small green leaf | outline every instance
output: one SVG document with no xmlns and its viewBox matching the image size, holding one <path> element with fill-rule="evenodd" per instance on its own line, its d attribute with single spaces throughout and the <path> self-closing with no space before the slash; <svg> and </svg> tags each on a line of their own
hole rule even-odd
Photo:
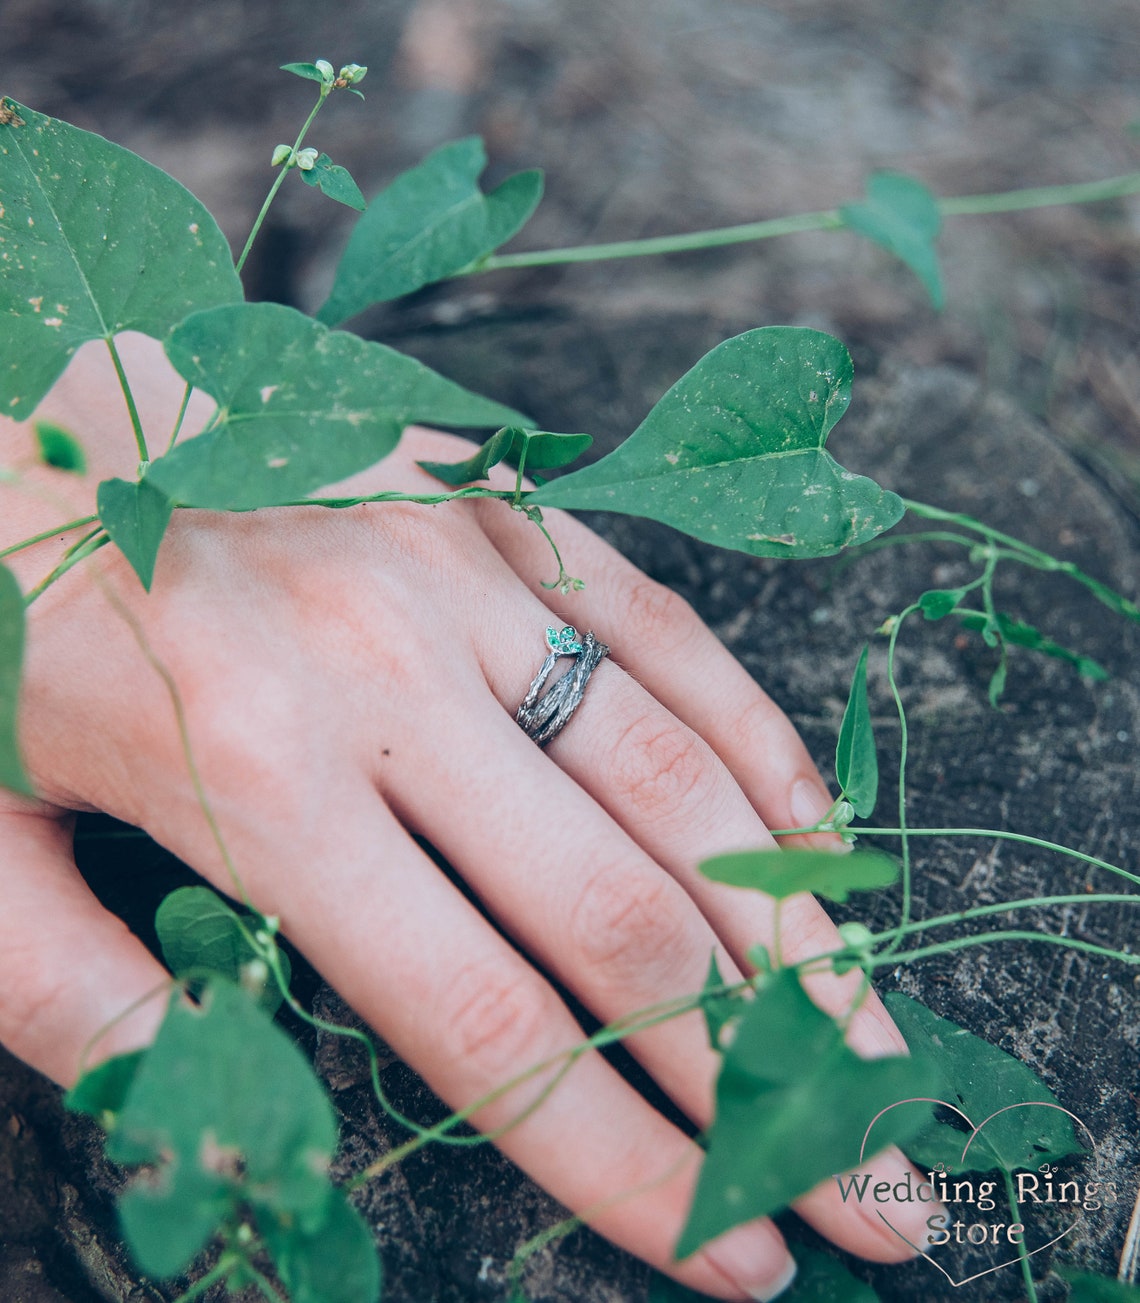
<svg viewBox="0 0 1140 1303">
<path fill-rule="evenodd" d="M 522 414 L 466 390 L 398 351 L 344 332 L 332 332 L 296 310 L 272 303 L 236 305 L 195 314 L 174 330 L 167 342 L 167 354 L 180 375 L 216 398 L 219 408 L 206 432 L 184 441 L 150 466 L 147 476 L 177 504 L 239 511 L 289 502 L 369 467 L 393 450 L 405 425 L 417 420 L 447 426 L 495 426 L 525 422 Z"/>
<path fill-rule="evenodd" d="M 18 738 L 17 721 L 25 632 L 25 610 L 23 596 L 15 577 L 7 567 L 0 565 L 0 786 L 29 796 L 34 794 L 21 762 Z"/>
<path fill-rule="evenodd" d="M 950 614 L 970 591 L 969 586 L 955 589 L 937 590 L 928 590 L 919 597 L 919 605 L 926 619 L 933 621 L 941 619 Z"/>
<path fill-rule="evenodd" d="M 535 505 L 608 510 L 662 521 L 707 542 L 761 556 L 803 557 L 828 555 L 877 535 L 898 521 L 904 510 L 901 500 L 870 480 L 842 469 L 824 448 L 827 436 L 849 404 L 852 369 L 850 355 L 839 341 L 813 329 L 770 327 L 749 331 L 714 348 L 659 401 L 638 429 L 606 458 L 543 485 L 527 499 Z"/>
<path fill-rule="evenodd" d="M 926 186 L 912 177 L 892 172 L 879 172 L 868 179 L 865 201 L 842 206 L 839 213 L 846 225 L 891 252 L 915 273 L 925 288 L 935 309 L 940 310 L 944 304 L 944 291 L 935 242 L 941 227 L 941 217 L 936 199 Z"/>
<path fill-rule="evenodd" d="M 207 887 L 192 886 L 176 889 L 164 898 L 156 912 L 155 927 L 167 967 L 179 978 L 200 978 L 208 972 L 240 985 L 243 980 L 243 969 L 259 956 L 243 934 L 242 927 L 251 932 L 262 924 L 251 914 L 238 915 L 219 895 Z M 271 980 L 257 994 L 258 1002 L 271 1013 L 276 1011 L 284 997 Z M 279 952 L 286 983 L 291 975 L 289 955 Z"/>
<path fill-rule="evenodd" d="M 724 884 L 761 891 L 777 899 L 808 891 L 840 903 L 845 902 L 852 891 L 873 890 L 893 884 L 898 879 L 899 865 L 895 860 L 876 852 L 856 851 L 843 854 L 828 849 L 794 848 L 727 853 L 702 861 L 698 867 L 705 877 Z"/>
<path fill-rule="evenodd" d="M 255 1203 L 259 1227 L 292 1303 L 376 1303 L 380 1296 L 381 1272 L 376 1246 L 368 1226 L 339 1189 L 333 1187 L 323 1220 L 311 1229 L 289 1218 L 274 1217 Z"/>
<path fill-rule="evenodd" d="M 417 465 L 445 483 L 455 487 L 474 481 L 487 478 L 490 470 L 504 459 L 512 446 L 515 432 L 514 428 L 506 427 L 491 435 L 472 457 L 458 463 L 444 463 L 418 460 Z"/>
<path fill-rule="evenodd" d="M 82 343 L 132 329 L 162 339 L 173 325 L 197 309 L 243 298 L 228 244 L 208 211 L 176 181 L 138 156 L 91 133 L 20 107 L 25 125 L 0 132 L 0 413 L 18 419 L 30 415 Z"/>
<path fill-rule="evenodd" d="M 743 1012 L 743 1003 L 739 995 L 726 993 L 721 989 L 725 984 L 725 979 L 720 971 L 714 950 L 710 957 L 710 966 L 700 998 L 700 1006 L 704 1015 L 710 1045 L 713 1050 L 721 1052 L 723 1048 L 720 1038 L 723 1028 Z"/>
<path fill-rule="evenodd" d="M 64 1095 L 64 1104 L 70 1110 L 92 1116 L 106 1127 L 108 1115 L 114 1116 L 121 1111 L 146 1051 L 139 1050 L 111 1057 L 83 1074 L 71 1089 Z"/>
<path fill-rule="evenodd" d="M 716 1090 L 716 1116 L 689 1217 L 675 1252 L 682 1259 L 733 1226 L 777 1211 L 825 1178 L 856 1165 L 867 1129 L 878 1113 L 897 1101 L 929 1094 L 935 1077 L 930 1067 L 903 1056 L 865 1060 L 845 1046 L 842 1028 L 810 1001 L 793 969 L 779 969 L 748 1004 L 723 1059 Z M 874 1150 L 904 1138 L 921 1119 L 905 1115 L 915 1110 L 892 1110 L 874 1125 Z"/>
<path fill-rule="evenodd" d="M 564 434 L 524 429 L 520 427 L 507 427 L 495 433 L 471 458 L 458 463 L 418 462 L 419 466 L 448 484 L 459 485 L 485 478 L 492 467 L 505 459 L 517 466 L 525 453 L 524 470 L 550 469 L 563 466 L 575 460 L 587 450 L 593 441 L 591 436 L 584 434 Z"/>
<path fill-rule="evenodd" d="M 327 197 L 363 213 L 367 205 L 363 195 L 348 170 L 342 166 L 334 164 L 327 154 L 321 152 L 310 169 L 298 169 L 302 179 L 308 185 L 318 187 Z"/>
<path fill-rule="evenodd" d="M 62 428 L 48 421 L 37 421 L 34 427 L 41 459 L 45 464 L 54 468 L 81 475 L 86 472 L 86 458 L 83 448 L 74 436 Z"/>
<path fill-rule="evenodd" d="M 295 62 L 279 66 L 280 70 L 288 72 L 301 78 L 323 83 L 326 77 L 315 64 L 306 62 Z"/>
<path fill-rule="evenodd" d="M 907 1042 L 915 1062 L 926 1064 L 936 1077 L 937 1088 L 929 1093 L 962 1110 L 972 1125 L 982 1127 L 962 1162 L 962 1151 L 970 1134 L 931 1116 L 922 1131 L 904 1149 L 922 1167 L 944 1162 L 948 1171 L 986 1171 L 998 1167 L 1010 1172 L 1020 1168 L 1036 1168 L 1043 1162 L 1085 1152 L 1076 1138 L 1071 1117 L 1061 1109 L 1055 1097 L 1024 1063 L 897 992 L 886 996 L 886 1006 Z M 1047 1105 L 1043 1107 L 1009 1107 L 1021 1105 Z"/>
<path fill-rule="evenodd" d="M 337 325 L 373 304 L 393 299 L 460 272 L 511 238 L 527 222 L 542 194 L 542 174 L 534 170 L 513 175 L 486 196 L 478 188 L 478 178 L 487 163 L 481 139 L 470 137 L 442 146 L 415 167 L 403 173 L 372 201 L 354 230 L 337 270 L 331 295 L 316 316 L 327 325 Z"/>
<path fill-rule="evenodd" d="M 872 1287 L 854 1277 L 839 1260 L 822 1251 L 797 1245 L 792 1249 L 797 1265 L 797 1274 L 788 1290 L 780 1296 L 781 1303 L 879 1303 L 879 1297 Z"/>
<path fill-rule="evenodd" d="M 1068 1303 L 1140 1303 L 1140 1287 L 1114 1279 L 1074 1271 L 1063 1265 L 1053 1267 L 1070 1285 Z"/>
<path fill-rule="evenodd" d="M 1091 657 L 1070 650 L 1055 642 L 1027 623 L 998 612 L 996 622 L 998 636 L 1005 643 L 1022 647 L 1062 661 L 1074 667 L 1082 676 L 1095 681 L 1104 681 L 1110 677 L 1109 673 Z M 963 626 L 974 631 L 983 631 L 987 626 L 987 618 L 982 612 L 967 612 L 960 615 Z"/>
<path fill-rule="evenodd" d="M 146 590 L 150 590 L 159 549 L 173 510 L 173 503 L 145 476 L 141 481 L 127 481 L 117 478 L 101 482 L 97 491 L 97 509 L 101 524 L 129 562 Z"/>
<path fill-rule="evenodd" d="M 835 766 L 838 783 L 844 795 L 860 818 L 870 817 L 876 803 L 878 786 L 878 765 L 869 705 L 866 680 L 868 648 L 865 644 L 856 666 L 847 703 L 842 720 L 837 743 Z"/>
<path fill-rule="evenodd" d="M 335 1193 L 326 1174 L 338 1137 L 333 1109 L 299 1047 L 241 989 L 215 978 L 201 992 L 197 1006 L 175 992 L 153 1045 L 146 1054 L 106 1148 L 113 1162 L 148 1165 L 121 1196 L 119 1212 L 126 1239 L 142 1271 L 161 1278 L 183 1271 L 221 1223 L 236 1221 L 245 1205 L 255 1200 L 261 1217 L 291 1220 L 301 1234 L 313 1234 L 323 1225 Z"/>
</svg>

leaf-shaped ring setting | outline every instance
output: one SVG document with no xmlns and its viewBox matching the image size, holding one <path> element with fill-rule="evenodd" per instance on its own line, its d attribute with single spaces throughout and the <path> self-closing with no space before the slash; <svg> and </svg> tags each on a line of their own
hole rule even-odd
<svg viewBox="0 0 1140 1303">
<path fill-rule="evenodd" d="M 551 626 L 546 629 L 547 654 L 515 716 L 517 722 L 541 748 L 548 744 L 566 725 L 582 699 L 588 679 L 596 666 L 608 653 L 609 648 L 589 631 L 580 637 L 574 627 L 568 625 L 559 630 Z M 574 664 L 543 694 L 543 690 L 557 660 L 563 656 L 575 656 Z"/>
</svg>

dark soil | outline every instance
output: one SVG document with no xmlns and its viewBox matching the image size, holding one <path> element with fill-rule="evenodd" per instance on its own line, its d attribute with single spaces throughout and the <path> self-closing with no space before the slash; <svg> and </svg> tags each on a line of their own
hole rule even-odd
<svg viewBox="0 0 1140 1303">
<path fill-rule="evenodd" d="M 1140 10 L 1123 0 L 853 0 L 492 0 L 345 0 L 327 5 L 220 0 L 185 8 L 140 0 L 8 0 L 0 11 L 0 91 L 126 144 L 170 170 L 206 201 L 238 244 L 263 197 L 273 145 L 294 135 L 311 93 L 275 65 L 320 56 L 370 65 L 366 101 L 331 106 L 315 141 L 351 168 L 367 194 L 441 141 L 477 131 L 488 141 L 491 181 L 534 164 L 547 169 L 547 198 L 518 247 L 541 247 L 687 230 L 823 208 L 854 198 L 875 167 L 913 172 L 943 195 L 1101 178 L 1138 168 Z M 857 359 L 855 402 L 831 443 L 841 461 L 907 495 L 971 513 L 1082 566 L 1135 597 L 1140 544 L 1140 363 L 1136 346 L 1140 200 L 948 222 L 942 241 L 949 305 L 935 315 L 914 279 L 884 253 L 844 233 L 802 235 L 717 253 L 470 278 L 373 313 L 364 328 L 472 386 L 529 410 L 545 428 L 595 432 L 602 450 L 629 432 L 668 385 L 720 338 L 760 324 L 810 324 L 841 336 Z M 1138 843 L 1136 745 L 1140 730 L 1136 632 L 1059 578 L 1009 578 L 1005 605 L 1112 670 L 1110 682 L 1090 686 L 1061 663 L 1017 655 L 1000 711 L 985 703 L 995 655 L 975 637 L 921 622 L 907 638 L 903 674 L 911 720 L 910 817 L 914 823 L 1020 829 L 1132 867 Z M 1040 944 L 965 951 L 884 978 L 1027 1061 L 1091 1129 L 1124 1202 L 1086 1217 L 1066 1242 L 1065 1261 L 1115 1275 L 1138 1178 L 1140 1018 L 1130 970 Z M 785 565 L 714 552 L 661 528 L 618 518 L 595 523 L 644 568 L 682 591 L 794 718 L 826 771 L 857 651 L 884 618 L 927 588 L 958 583 L 961 561 L 952 549 L 886 549 L 855 564 Z M 175 1298 L 134 1278 L 117 1245 L 110 1202 L 118 1177 L 97 1160 L 98 1140 L 29 1070 L 0 1057 L 0 1299 L 36 1303 Z M 562 1214 L 491 1149 L 413 1160 L 368 1191 L 365 1212 L 379 1229 L 393 1303 L 507 1299 L 506 1266 L 519 1246 Z M 919 847 L 916 912 L 1103 883 L 1042 853 L 984 838 Z M 328 283 L 349 216 L 301 185 L 286 187 L 249 270 L 250 293 L 314 308 Z M 642 1267 L 582 1230 L 533 1256 L 524 1277 L 530 1299 L 643 1302 L 649 1285 Z M 362 1064 L 340 1041 L 312 1046 L 345 1119 L 344 1168 L 359 1166 L 398 1137 L 371 1105 Z M 887 1300 L 1024 1298 L 1012 1269 L 955 1291 L 924 1262 L 886 1272 L 852 1264 Z M 174 867 L 149 848 L 138 862 L 89 871 L 140 928 Z M 1135 946 L 1131 917 L 1077 906 L 1037 924 L 1107 946 Z M 390 1059 L 383 1078 L 403 1108 L 429 1116 L 435 1104 L 402 1064 Z M 880 668 L 872 669 L 873 706 L 884 760 L 898 737 Z M 1043 1300 L 1065 1296 L 1040 1257 Z M 885 898 L 871 908 L 883 924 L 898 906 Z M 314 998 L 329 1013 L 337 998 L 323 989 Z"/>
</svg>

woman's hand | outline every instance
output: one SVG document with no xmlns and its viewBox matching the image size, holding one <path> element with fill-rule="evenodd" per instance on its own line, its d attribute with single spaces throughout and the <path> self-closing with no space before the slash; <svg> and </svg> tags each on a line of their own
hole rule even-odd
<svg viewBox="0 0 1140 1303">
<path fill-rule="evenodd" d="M 225 843 L 251 899 L 453 1108 L 463 1107 L 583 1037 L 547 977 L 559 980 L 604 1022 L 701 987 L 713 948 L 728 979 L 744 973 L 748 947 L 772 937 L 770 901 L 704 880 L 695 865 L 710 854 L 771 843 L 767 828 L 813 823 L 831 801 L 793 727 L 679 597 L 649 580 L 576 521 L 550 512 L 545 520 L 585 590 L 564 598 L 540 588 L 552 559 L 539 531 L 499 501 L 471 501 L 430 508 L 395 503 L 347 509 L 290 508 L 235 515 L 175 512 L 148 597 L 113 548 L 70 572 L 31 607 L 22 726 L 26 763 L 41 802 L 0 795 L 5 909 L 0 916 L 0 1041 L 62 1083 L 72 1081 L 88 1038 L 165 976 L 134 936 L 99 907 L 73 866 L 69 811 L 97 808 L 143 828 L 224 892 L 233 888 L 188 772 L 167 686 L 148 656 L 170 672 L 185 709 L 189 740 Z M 557 1197 L 618 1243 L 697 1289 L 725 1298 L 770 1298 L 790 1280 L 793 1260 L 770 1221 L 739 1227 L 678 1266 L 671 1258 L 699 1170 L 700 1149 L 652 1108 L 597 1054 L 584 1055 L 541 1106 L 501 1137 L 500 1146 Z M 73 513 L 93 511 L 94 483 L 109 474 L 133 475 L 132 442 L 106 355 L 85 350 L 44 408 L 80 435 L 94 466 L 73 489 L 57 473 L 32 474 L 41 496 L 5 489 L 1 546 L 68 517 L 56 499 L 69 488 Z M 544 628 L 554 620 L 593 630 L 610 646 L 569 726 L 543 752 L 512 718 L 545 653 Z M 697 1012 L 634 1035 L 628 1046 L 698 1127 L 710 1123 L 717 1061 Z M 798 1211 L 838 1244 L 884 1262 L 909 1256 L 902 1242 L 828 1183 L 800 1200 Z M 470 448 L 452 437 L 413 429 L 394 454 L 344 489 L 439 491 L 415 459 L 459 460 Z M 136 340 L 128 364 L 151 428 L 169 430 L 182 392 L 153 343 Z M 797 896 L 782 909 L 782 953 L 791 961 L 839 944 L 817 902 Z M 900 1052 L 903 1043 L 873 995 L 851 1020 L 849 1042 L 866 1056 Z M 162 1014 L 156 999 L 102 1037 L 99 1056 L 145 1043 Z M 550 1082 L 548 1073 L 510 1091 L 474 1117 L 483 1130 L 505 1126 Z M 857 988 L 854 975 L 814 979 L 813 996 L 831 1013 L 846 1010 Z M 12 558 L 26 588 L 53 566 L 62 545 L 52 541 Z M 483 903 L 489 923 L 417 846 L 414 834 L 436 845 Z M 32 447 L 29 430 L 4 424 L 0 461 L 12 466 Z M 902 1176 L 903 1159 L 888 1152 L 871 1165 L 890 1180 Z"/>
</svg>

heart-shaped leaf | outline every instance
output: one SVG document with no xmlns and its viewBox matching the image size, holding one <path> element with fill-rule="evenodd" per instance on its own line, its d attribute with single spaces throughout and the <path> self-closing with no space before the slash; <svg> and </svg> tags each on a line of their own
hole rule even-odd
<svg viewBox="0 0 1140 1303">
<path fill-rule="evenodd" d="M 192 315 L 173 332 L 166 345 L 171 362 L 185 378 L 214 397 L 220 406 L 206 432 L 184 442 L 150 465 L 147 477 L 177 504 L 222 509 L 247 509 L 285 503 L 367 468 L 393 450 L 405 425 L 415 420 L 450 426 L 494 426 L 526 420 L 514 410 L 473 394 L 398 351 L 344 332 L 332 332 L 294 309 L 272 304 L 241 304 Z"/>
<path fill-rule="evenodd" d="M 838 783 L 845 798 L 850 801 L 857 815 L 865 819 L 872 814 L 877 799 L 878 779 L 878 766 L 868 698 L 866 680 L 868 648 L 865 644 L 856 666 L 837 741 L 835 768 Z"/>
<path fill-rule="evenodd" d="M 608 510 L 662 521 L 706 541 L 756 555 L 786 557 L 824 556 L 871 538 L 897 522 L 904 510 L 901 500 L 872 481 L 841 468 L 824 448 L 827 436 L 849 404 L 852 373 L 851 357 L 840 341 L 815 330 L 771 326 L 748 332 L 720 344 L 674 385 L 627 440 L 602 460 L 543 485 L 527 499 L 537 505 Z"/>
<path fill-rule="evenodd" d="M 565 434 L 508 427 L 493 434 L 473 456 L 458 463 L 419 461 L 418 465 L 444 482 L 453 485 L 460 485 L 486 478 L 491 468 L 506 459 L 517 466 L 521 461 L 525 470 L 543 470 L 561 467 L 575 460 L 589 448 L 593 441 L 588 434 Z"/>
<path fill-rule="evenodd" d="M 931 1068 L 904 1056 L 864 1061 L 845 1045 L 842 1028 L 810 1001 L 793 969 L 779 969 L 747 1006 L 723 1059 L 716 1090 L 716 1114 L 690 1214 L 675 1252 L 683 1259 L 709 1240 L 736 1225 L 777 1211 L 825 1178 L 860 1161 L 860 1143 L 870 1121 L 895 1101 L 929 1094 L 935 1078 Z M 875 1145 L 901 1140 L 922 1122 L 913 1110 L 893 1110 L 876 1125 Z"/>
<path fill-rule="evenodd" d="M 944 306 L 944 292 L 935 241 L 941 228 L 941 217 L 936 199 L 926 186 L 912 177 L 892 172 L 879 172 L 868 178 L 866 200 L 842 206 L 839 213 L 846 225 L 893 253 L 918 276 L 936 310 Z"/>
<path fill-rule="evenodd" d="M 476 136 L 445 144 L 398 178 L 372 201 L 355 228 L 338 267 L 330 296 L 317 315 L 320 322 L 337 325 L 373 304 L 393 299 L 464 270 L 508 240 L 526 223 L 542 196 L 542 172 L 528 171 L 512 175 L 486 196 L 478 188 L 478 178 L 487 162 L 482 141 Z"/>
<path fill-rule="evenodd" d="M 225 240 L 209 212 L 175 180 L 127 150 L 72 126 L 19 106 L 20 124 L 0 125 L 0 413 L 19 419 L 31 413 L 82 343 L 132 329 L 162 339 L 174 324 L 197 309 L 241 300 L 242 290 Z"/>
<path fill-rule="evenodd" d="M 893 884 L 898 879 L 899 865 L 895 860 L 876 852 L 860 851 L 842 854 L 827 849 L 793 848 L 726 853 L 703 861 L 698 867 L 705 877 L 724 884 L 761 891 L 778 900 L 806 890 L 840 903 L 845 902 L 852 891 L 873 890 Z"/>
<path fill-rule="evenodd" d="M 25 610 L 23 597 L 18 583 L 8 567 L 0 565 L 0 786 L 28 795 L 34 794 L 22 764 L 18 742 L 17 718 L 25 633 Z"/>
<path fill-rule="evenodd" d="M 51 422 L 38 420 L 34 425 L 39 455 L 45 464 L 54 468 L 83 476 L 86 470 L 86 456 L 80 443 L 70 432 Z"/>
<path fill-rule="evenodd" d="M 129 562 L 146 590 L 150 589 L 159 548 L 173 510 L 171 500 L 155 486 L 147 476 L 135 483 L 117 478 L 101 482 L 97 491 L 97 509 L 101 524 Z"/>
<path fill-rule="evenodd" d="M 328 197 L 349 207 L 362 212 L 366 207 L 366 201 L 355 181 L 347 169 L 340 165 L 334 164 L 327 154 L 321 153 L 309 169 L 298 168 L 302 180 L 308 185 L 317 187 Z"/>
<path fill-rule="evenodd" d="M 911 1159 L 928 1168 L 941 1161 L 948 1171 L 986 1171 L 997 1167 L 1011 1172 L 1019 1168 L 1036 1168 L 1043 1162 L 1085 1152 L 1076 1137 L 1070 1116 L 1059 1108 L 1058 1101 L 1028 1067 L 1010 1055 L 897 992 L 886 996 L 887 1007 L 907 1042 L 914 1059 L 929 1066 L 939 1079 L 935 1095 L 958 1107 L 976 1125 L 990 1118 L 968 1151 L 965 1163 L 961 1160 L 965 1139 L 962 1130 L 931 1116 L 925 1127 L 905 1148 Z M 1015 1106 L 1037 1103 L 1057 1107 L 1023 1108 Z"/>
</svg>

